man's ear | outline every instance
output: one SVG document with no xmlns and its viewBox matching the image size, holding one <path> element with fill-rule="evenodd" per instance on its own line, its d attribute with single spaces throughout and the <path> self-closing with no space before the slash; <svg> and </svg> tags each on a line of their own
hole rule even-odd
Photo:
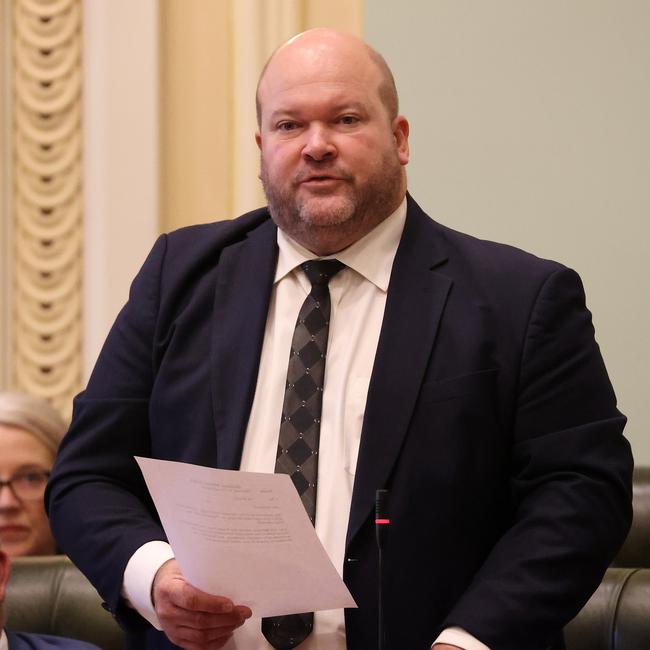
<svg viewBox="0 0 650 650">
<path fill-rule="evenodd" d="M 259 150 L 262 151 L 262 140 L 261 135 L 259 131 L 258 130 L 255 134 L 255 140 Z M 258 173 L 258 179 L 262 180 L 261 169 Z"/>
<path fill-rule="evenodd" d="M 392 121 L 392 131 L 397 147 L 398 159 L 402 165 L 406 165 L 409 161 L 410 150 L 409 149 L 408 138 L 410 130 L 408 121 L 403 115 L 399 115 Z"/>
</svg>

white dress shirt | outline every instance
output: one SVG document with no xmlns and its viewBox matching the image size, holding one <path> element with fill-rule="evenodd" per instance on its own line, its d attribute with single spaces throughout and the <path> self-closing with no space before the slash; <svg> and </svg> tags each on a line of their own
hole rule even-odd
<svg viewBox="0 0 650 650">
<path fill-rule="evenodd" d="M 330 280 L 331 311 L 321 419 L 315 529 L 332 562 L 342 576 L 346 533 L 367 394 L 382 323 L 393 262 L 405 223 L 407 205 L 404 200 L 396 211 L 358 242 L 330 257 L 340 260 L 346 267 Z M 254 399 L 247 427 L 240 467 L 243 471 L 270 472 L 274 471 L 290 347 L 298 311 L 312 288 L 299 264 L 317 257 L 278 229 L 279 254 L 268 313 Z M 150 589 L 156 570 L 174 554 L 164 542 L 151 542 L 138 549 L 127 565 L 124 580 L 124 594 L 133 606 L 150 622 L 160 629 L 150 598 Z M 315 613 L 313 633 L 299 646 L 300 650 L 346 650 L 344 611 L 340 609 Z M 252 618 L 236 631 L 225 650 L 273 650 L 262 635 L 260 618 Z M 455 628 L 446 631 L 435 641 L 453 643 L 467 650 L 490 650 L 465 632 Z"/>
<path fill-rule="evenodd" d="M 8 640 L 4 630 L 0 630 L 0 650 L 8 650 Z"/>
</svg>

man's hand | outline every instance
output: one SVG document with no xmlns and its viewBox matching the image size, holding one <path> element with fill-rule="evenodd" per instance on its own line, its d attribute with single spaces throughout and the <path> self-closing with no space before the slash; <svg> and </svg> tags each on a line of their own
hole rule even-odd
<svg viewBox="0 0 650 650">
<path fill-rule="evenodd" d="M 235 629 L 243 624 L 245 620 L 252 616 L 251 610 L 245 606 L 236 606 L 226 597 L 210 595 L 195 588 L 187 582 L 181 572 L 176 560 L 172 559 L 161 566 L 154 579 L 152 590 L 152 597 L 156 613 L 164 632 L 171 641 L 185 650 L 209 650 L 223 648 Z"/>
</svg>

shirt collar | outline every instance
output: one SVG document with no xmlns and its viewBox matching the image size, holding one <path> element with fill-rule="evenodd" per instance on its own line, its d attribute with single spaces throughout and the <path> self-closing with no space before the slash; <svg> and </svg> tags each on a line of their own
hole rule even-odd
<svg viewBox="0 0 650 650">
<path fill-rule="evenodd" d="M 0 629 L 0 650 L 8 650 L 8 640 L 4 630 Z"/>
<path fill-rule="evenodd" d="M 398 208 L 388 217 L 362 238 L 347 248 L 335 254 L 321 258 L 301 245 L 279 228 L 277 232 L 277 240 L 279 252 L 274 281 L 276 283 L 304 262 L 313 259 L 329 259 L 336 258 L 374 284 L 383 291 L 387 291 L 393 262 L 404 227 L 406 216 L 406 199 L 404 199 Z"/>
</svg>

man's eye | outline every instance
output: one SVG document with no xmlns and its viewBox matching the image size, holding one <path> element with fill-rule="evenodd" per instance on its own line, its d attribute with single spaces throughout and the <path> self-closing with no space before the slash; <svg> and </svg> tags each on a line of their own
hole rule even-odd
<svg viewBox="0 0 650 650">
<path fill-rule="evenodd" d="M 279 124 L 278 124 L 277 128 L 281 131 L 291 131 L 297 128 L 297 124 L 294 122 L 283 122 Z"/>
<path fill-rule="evenodd" d="M 359 118 L 353 115 L 347 115 L 343 116 L 339 119 L 340 123 L 347 125 L 351 125 L 356 124 L 359 122 Z"/>
</svg>

